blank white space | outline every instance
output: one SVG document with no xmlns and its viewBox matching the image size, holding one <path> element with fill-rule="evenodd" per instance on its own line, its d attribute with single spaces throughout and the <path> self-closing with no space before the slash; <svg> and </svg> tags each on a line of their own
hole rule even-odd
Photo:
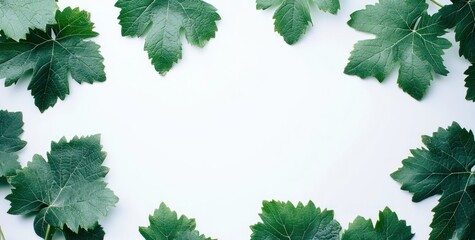
<svg viewBox="0 0 475 240">
<path fill-rule="evenodd" d="M 197 219 L 197 229 L 208 236 L 224 240 L 248 240 L 251 233 L 249 226 L 258 222 L 262 200 L 314 201 L 320 207 L 335 210 L 336 219 L 345 227 L 358 215 L 375 218 L 380 210 L 389 206 L 411 225 L 417 240 L 428 239 L 433 208 L 438 198 L 432 198 L 421 203 L 412 203 L 410 194 L 399 189 L 400 185 L 389 177 L 409 154 L 409 149 L 421 147 L 421 135 L 427 135 L 456 121 L 466 128 L 475 129 L 475 103 L 465 101 L 464 72 L 469 63 L 458 56 L 458 45 L 445 52 L 445 63 L 451 73 L 446 77 L 437 76 L 424 99 L 419 103 L 397 87 L 395 71 L 382 85 L 374 79 L 363 80 L 342 73 L 350 53 L 357 40 L 374 37 L 354 31 L 346 24 L 351 13 L 376 0 L 342 1 L 342 9 L 337 16 L 316 12 L 313 16 L 314 25 L 298 44 L 289 47 L 273 29 L 272 11 L 256 11 L 254 0 L 225 1 L 209 0 L 219 11 L 222 18 L 217 35 L 203 50 L 183 43 L 183 58 L 164 78 L 155 71 L 143 50 L 144 38 L 122 38 L 117 18 L 119 11 L 112 0 L 60 0 L 61 7 L 78 6 L 90 12 L 100 36 L 93 40 L 100 44 L 106 67 L 107 82 L 94 85 L 71 83 L 71 95 L 41 115 L 34 105 L 26 81 L 9 88 L 0 87 L 0 109 L 23 112 L 25 124 L 22 138 L 29 143 L 20 155 L 23 166 L 36 154 L 46 155 L 52 140 L 57 141 L 64 136 L 102 134 L 102 143 L 108 155 L 105 164 L 111 170 L 106 180 L 121 200 L 107 218 L 101 220 L 106 232 L 106 239 L 142 239 L 137 227 L 148 225 L 148 215 L 163 202 L 180 213 Z M 0 190 L 0 223 L 8 240 L 38 239 L 33 230 L 33 218 L 8 215 L 9 202 L 2 198 L 11 191 L 4 185 Z M 454 42 L 453 33 L 448 38 Z"/>
</svg>

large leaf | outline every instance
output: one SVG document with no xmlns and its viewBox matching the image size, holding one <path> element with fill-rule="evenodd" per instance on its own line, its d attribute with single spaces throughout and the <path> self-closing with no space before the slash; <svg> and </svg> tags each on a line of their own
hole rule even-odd
<svg viewBox="0 0 475 240">
<path fill-rule="evenodd" d="M 190 219 L 183 215 L 178 218 L 177 213 L 171 210 L 163 203 L 159 206 L 159 209 L 155 210 L 153 215 L 149 216 L 150 226 L 148 227 L 140 227 L 139 230 L 142 236 L 147 240 L 210 240 L 212 239 L 199 234 L 199 232 L 195 230 L 196 226 L 196 223 L 194 219 Z"/>
<path fill-rule="evenodd" d="M 15 153 L 25 147 L 26 142 L 21 140 L 19 136 L 23 133 L 23 126 L 22 113 L 20 112 L 13 113 L 11 112 L 1 110 L 0 113 L 0 177 L 10 177 L 15 175 L 16 170 L 21 168 L 21 167 L 18 161 L 18 155 Z"/>
<path fill-rule="evenodd" d="M 0 36 L 0 78 L 6 78 L 5 86 L 9 86 L 15 83 L 23 76 L 27 76 L 26 72 L 33 71 L 32 79 L 28 87 L 35 99 L 35 104 L 42 112 L 56 104 L 58 98 L 64 100 L 69 91 L 68 72 L 79 83 L 92 83 L 96 81 L 105 81 L 103 59 L 98 50 L 99 46 L 93 42 L 85 40 L 99 35 L 93 29 L 93 25 L 90 21 L 88 12 L 67 8 L 62 11 L 57 11 L 56 16 L 57 24 L 47 26 L 46 32 L 38 30 L 31 31 L 25 40 L 18 42 Z"/>
<path fill-rule="evenodd" d="M 398 84 L 402 89 L 416 99 L 421 100 L 428 88 L 433 77 L 433 72 L 446 76 L 448 72 L 443 64 L 443 50 L 449 48 L 452 44 L 447 40 L 440 37 L 445 34 L 444 24 L 440 23 L 440 14 L 429 16 L 427 12 L 428 6 L 425 0 L 381 0 L 374 5 L 369 5 L 363 10 L 356 11 L 351 16 L 351 20 L 347 23 L 354 29 L 376 35 L 375 39 L 359 41 L 354 47 L 350 57 L 349 62 L 345 69 L 345 74 L 356 75 L 362 78 L 373 77 L 377 78 L 380 82 L 384 81 L 388 74 L 399 64 L 399 69 Z"/>
<path fill-rule="evenodd" d="M 427 136 L 423 136 L 423 142 L 427 148 L 411 150 L 412 156 L 403 161 L 403 167 L 398 170 L 391 175 L 394 179 L 402 184 L 402 189 L 413 193 L 413 201 L 418 202 L 435 195 L 441 195 L 438 205 L 433 209 L 434 217 L 431 224 L 432 230 L 430 237 L 431 240 L 459 239 L 475 239 L 475 174 L 472 169 L 475 165 L 475 142 L 473 132 L 469 131 L 460 127 L 457 123 L 453 123 L 448 129 L 440 129 L 431 137 Z"/>
<path fill-rule="evenodd" d="M 389 208 L 385 208 L 384 210 L 379 213 L 379 219 L 374 227 L 370 219 L 367 220 L 359 216 L 350 224 L 348 229 L 343 234 L 342 240 L 378 240 L 382 239 L 389 240 L 409 240 L 413 238 L 414 234 L 411 233 L 411 227 L 406 225 L 406 221 L 399 219 L 396 213 L 392 212 Z"/>
<path fill-rule="evenodd" d="M 35 223 L 35 232 L 43 238 L 49 225 L 52 229 L 62 229 L 66 227 L 77 234 L 80 229 L 94 229 L 99 219 L 105 216 L 113 206 L 117 203 L 118 199 L 111 190 L 107 188 L 103 178 L 108 174 L 108 169 L 102 165 L 106 155 L 102 150 L 99 135 L 83 138 L 74 137 L 70 142 L 63 138 L 58 143 L 52 142 L 51 147 L 51 152 L 47 154 L 48 162 L 41 156 L 35 155 L 32 161 L 12 178 L 11 182 L 13 189 L 11 194 L 5 198 L 11 202 L 11 207 L 8 212 L 12 214 L 23 215 L 36 214 Z"/>
<path fill-rule="evenodd" d="M 25 38 L 30 29 L 38 29 L 45 30 L 47 24 L 55 24 L 55 13 L 57 8 L 55 0 L 2 0 L 0 3 L 0 28 L 6 36 L 16 41 L 18 41 Z"/>
<path fill-rule="evenodd" d="M 333 211 L 324 210 L 322 211 L 314 205 L 311 201 L 305 206 L 300 202 L 296 207 L 288 201 L 287 203 L 275 201 L 268 202 L 264 201 L 261 215 L 262 223 L 251 226 L 252 232 L 251 240 L 313 240 L 317 239 L 322 240 L 338 240 L 340 235 L 341 227 L 339 223 L 333 219 Z"/>
<path fill-rule="evenodd" d="M 340 8 L 339 0 L 256 0 L 256 9 L 263 10 L 273 7 L 278 7 L 273 17 L 275 20 L 275 29 L 284 39 L 289 44 L 293 44 L 297 42 L 306 31 L 310 24 L 312 24 L 311 11 L 311 5 L 316 4 L 320 10 L 334 14 L 336 14 Z"/>
<path fill-rule="evenodd" d="M 169 71 L 172 67 L 182 56 L 181 32 L 183 31 L 189 43 L 196 46 L 203 47 L 207 41 L 214 37 L 217 30 L 216 21 L 220 20 L 220 17 L 213 6 L 201 0 L 118 0 L 116 6 L 121 8 L 119 18 L 122 29 L 122 36 L 145 36 L 145 49 L 155 68 L 160 74 L 164 74 Z"/>
</svg>

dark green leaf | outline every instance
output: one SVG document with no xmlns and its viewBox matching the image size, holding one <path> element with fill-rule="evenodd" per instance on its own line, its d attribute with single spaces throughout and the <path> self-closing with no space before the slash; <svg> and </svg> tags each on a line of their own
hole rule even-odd
<svg viewBox="0 0 475 240">
<path fill-rule="evenodd" d="M 452 4 L 445 6 L 439 10 L 442 16 L 441 20 L 445 24 L 447 28 L 455 28 L 455 38 L 460 44 L 459 54 L 467 59 L 472 63 L 475 63 L 475 10 L 475 1 L 471 0 L 452 0 Z M 468 100 L 475 101 L 475 91 L 474 68 L 472 65 L 466 72 L 468 76 L 466 80 L 467 93 L 466 98 Z"/>
<path fill-rule="evenodd" d="M 356 218 L 354 222 L 350 224 L 348 229 L 343 235 L 342 240 L 378 240 L 382 239 L 389 240 L 409 240 L 413 238 L 414 234 L 411 233 L 411 227 L 406 225 L 406 222 L 403 220 L 399 220 L 397 214 L 393 212 L 388 208 L 383 209 L 385 210 L 379 213 L 379 219 L 374 227 L 371 220 L 367 220 L 360 216 Z"/>
<path fill-rule="evenodd" d="M 376 35 L 376 39 L 360 41 L 355 45 L 350 57 L 349 62 L 345 69 L 345 74 L 356 75 L 362 78 L 373 77 L 377 78 L 381 83 L 398 64 L 400 65 L 398 83 L 402 89 L 416 99 L 421 100 L 428 88 L 433 77 L 433 72 L 446 76 L 448 72 L 443 64 L 443 50 L 448 48 L 452 45 L 448 40 L 439 37 L 445 34 L 445 28 L 440 22 L 440 13 L 430 17 L 427 12 L 428 5 L 425 0 L 381 0 L 374 5 L 369 5 L 363 10 L 356 11 L 351 16 L 351 20 L 347 23 L 354 29 Z"/>
<path fill-rule="evenodd" d="M 93 29 L 93 25 L 90 21 L 88 12 L 67 8 L 62 11 L 57 11 L 56 18 L 57 24 L 48 26 L 45 32 L 38 30 L 31 31 L 25 40 L 18 42 L 0 36 L 0 78 L 6 78 L 5 86 L 9 86 L 15 83 L 29 71 L 33 71 L 32 79 L 28 87 L 35 99 L 35 104 L 42 112 L 56 104 L 58 98 L 64 100 L 69 91 L 68 71 L 78 83 L 92 83 L 96 81 L 102 82 L 106 79 L 104 70 L 103 59 L 99 52 L 99 46 L 93 42 L 84 40 L 98 35 Z"/>
<path fill-rule="evenodd" d="M 442 21 L 447 28 L 455 28 L 455 36 L 456 40 L 460 43 L 459 53 L 470 61 L 475 63 L 475 42 L 473 41 L 475 38 L 475 1 L 471 0 L 452 0 L 452 4 L 445 6 L 439 10 L 442 16 Z"/>
<path fill-rule="evenodd" d="M 18 41 L 25 38 L 30 29 L 36 29 L 45 30 L 47 24 L 54 24 L 55 22 L 54 16 L 57 8 L 55 0 L 2 0 L 0 3 L 0 30 L 2 30 L 6 36 L 16 41 Z"/>
<path fill-rule="evenodd" d="M 15 175 L 16 170 L 21 168 L 21 167 L 18 161 L 18 155 L 15 153 L 25 147 L 26 142 L 21 140 L 19 137 L 23 132 L 23 121 L 22 119 L 23 117 L 21 112 L 14 113 L 2 110 L 0 113 L 0 178 L 5 176 L 9 177 Z"/>
<path fill-rule="evenodd" d="M 172 67 L 182 56 L 181 32 L 184 32 L 189 43 L 196 46 L 203 47 L 207 41 L 214 37 L 217 30 L 216 22 L 220 20 L 220 16 L 212 5 L 200 0 L 118 0 L 116 6 L 121 8 L 119 18 L 122 29 L 122 36 L 145 36 L 145 49 L 155 68 L 160 74 L 164 74 L 169 71 Z"/>
<path fill-rule="evenodd" d="M 312 24 L 311 13 L 311 5 L 316 4 L 320 10 L 334 14 L 336 14 L 340 8 L 339 0 L 256 0 L 256 9 L 263 10 L 273 7 L 278 7 L 274 15 L 275 23 L 275 29 L 284 39 L 289 44 L 293 44 L 297 42 L 306 31 L 310 24 Z"/>
<path fill-rule="evenodd" d="M 431 224 L 432 230 L 430 237 L 431 240 L 460 239 L 475 239 L 475 176 L 472 169 L 475 165 L 475 142 L 473 132 L 461 128 L 457 123 L 453 123 L 448 129 L 440 129 L 431 137 L 427 136 L 423 136 L 423 142 L 426 148 L 411 150 L 413 156 L 403 161 L 403 167 L 391 175 L 394 179 L 402 184 L 402 189 L 413 193 L 413 201 L 418 202 L 435 195 L 441 195 L 438 205 L 433 209 L 434 217 Z"/>
<path fill-rule="evenodd" d="M 8 213 L 19 215 L 36 214 L 35 229 L 39 236 L 43 235 L 48 225 L 61 229 L 66 227 L 77 233 L 81 228 L 88 229 L 95 227 L 99 219 L 105 216 L 116 203 L 118 199 L 111 190 L 107 188 L 103 178 L 108 174 L 108 168 L 102 166 L 106 154 L 101 151 L 100 138 L 98 135 L 84 138 L 75 137 L 69 142 L 63 138 L 58 143 L 52 142 L 51 147 L 51 152 L 47 154 L 48 161 L 36 154 L 32 161 L 12 178 L 11 183 L 13 187 L 12 193 L 5 198 L 12 203 Z"/>
<path fill-rule="evenodd" d="M 105 233 L 102 228 L 102 227 L 98 225 L 91 230 L 87 231 L 81 228 L 78 233 L 74 233 L 74 232 L 67 228 L 64 229 L 63 232 L 64 235 L 66 240 L 103 240 L 105 235 Z"/>
<path fill-rule="evenodd" d="M 154 211 L 154 215 L 149 216 L 150 226 L 148 227 L 140 227 L 139 230 L 142 236 L 147 240 L 211 240 L 211 239 L 199 234 L 199 232 L 195 230 L 196 224 L 194 219 L 190 219 L 183 215 L 178 218 L 177 213 L 170 210 L 163 202 L 158 209 Z"/>
<path fill-rule="evenodd" d="M 340 235 L 341 227 L 339 223 L 333 219 L 333 211 L 324 210 L 322 211 L 314 205 L 311 201 L 305 206 L 300 202 L 296 207 L 288 201 L 287 203 L 274 201 L 269 202 L 265 201 L 263 203 L 262 213 L 260 216 L 263 222 L 255 225 L 251 226 L 252 232 L 251 240 L 313 240 L 317 239 L 322 240 L 338 240 Z"/>
<path fill-rule="evenodd" d="M 475 65 L 471 65 L 465 73 L 467 76 L 467 78 L 465 80 L 465 87 L 467 87 L 467 91 L 466 98 L 468 100 L 475 101 Z"/>
</svg>

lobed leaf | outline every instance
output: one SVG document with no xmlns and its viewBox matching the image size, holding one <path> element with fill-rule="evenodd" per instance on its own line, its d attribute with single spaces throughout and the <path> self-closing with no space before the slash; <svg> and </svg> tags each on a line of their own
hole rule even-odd
<svg viewBox="0 0 475 240">
<path fill-rule="evenodd" d="M 64 137 L 58 143 L 52 142 L 51 147 L 51 152 L 47 154 L 48 162 L 41 155 L 35 155 L 29 165 L 18 172 L 11 180 L 12 193 L 5 198 L 12 203 L 8 213 L 18 215 L 36 214 L 34 223 L 35 231 L 39 236 L 44 237 L 49 226 L 55 229 L 68 229 L 75 233 L 81 234 L 80 229 L 88 230 L 96 227 L 99 219 L 107 215 L 110 209 L 117 203 L 118 199 L 107 186 L 103 179 L 108 173 L 108 169 L 102 165 L 106 155 L 102 150 L 99 135 L 89 137 L 75 138 L 68 142 Z"/>
<path fill-rule="evenodd" d="M 475 65 L 471 65 L 465 72 L 465 73 L 467 76 L 467 78 L 465 80 L 465 87 L 467 87 L 467 91 L 466 98 L 468 100 L 475 101 Z"/>
<path fill-rule="evenodd" d="M 336 14 L 340 8 L 339 0 L 256 0 L 256 8 L 259 10 L 265 10 L 272 7 L 277 7 L 277 8 L 273 17 L 275 20 L 274 24 L 275 26 L 275 31 L 281 35 L 287 43 L 291 45 L 296 43 L 306 31 L 312 23 L 311 12 L 311 5 L 316 4 L 321 11 L 328 12 L 332 14 Z"/>
<path fill-rule="evenodd" d="M 428 5 L 425 0 L 380 0 L 374 5 L 368 5 L 365 9 L 357 11 L 351 14 L 351 18 L 348 24 L 356 30 L 376 35 L 376 39 L 364 40 L 356 43 L 352 52 L 345 70 L 346 74 L 358 76 L 362 78 L 374 77 L 380 82 L 384 81 L 389 73 L 398 65 L 400 66 L 398 80 L 400 88 L 417 100 L 421 100 L 428 88 L 433 77 L 433 73 L 447 76 L 448 72 L 443 63 L 443 50 L 451 47 L 451 42 L 439 36 L 445 35 L 445 28 L 440 19 L 442 15 L 438 14 L 431 16 L 427 13 Z"/>
<path fill-rule="evenodd" d="M 412 193 L 414 202 L 422 201 L 434 195 L 441 195 L 437 206 L 433 209 L 434 217 L 431 224 L 432 230 L 430 237 L 431 240 L 461 239 L 475 239 L 475 175 L 472 170 L 475 165 L 475 142 L 473 132 L 460 127 L 460 125 L 454 122 L 448 129 L 440 129 L 430 137 L 428 136 L 423 136 L 423 142 L 426 148 L 411 150 L 412 156 L 403 161 L 403 167 L 399 169 L 391 175 L 395 180 L 402 184 L 401 189 L 408 191 Z"/>
<path fill-rule="evenodd" d="M 251 226 L 252 231 L 251 240 L 313 240 L 317 239 L 328 240 L 338 240 L 340 235 L 341 227 L 339 223 L 333 219 L 333 211 L 324 210 L 322 211 L 314 205 L 311 201 L 305 206 L 299 202 L 296 207 L 290 202 L 285 203 L 276 201 L 264 201 L 261 216 L 262 222 Z"/>
<path fill-rule="evenodd" d="M 116 7 L 121 8 L 119 18 L 123 36 L 145 36 L 145 49 L 155 68 L 160 74 L 164 75 L 172 68 L 173 64 L 178 62 L 182 56 L 181 32 L 184 32 L 186 38 L 190 44 L 200 47 L 203 47 L 210 39 L 215 37 L 215 33 L 217 30 L 216 22 L 221 19 L 216 9 L 211 5 L 201 0 L 117 0 Z"/>
<path fill-rule="evenodd" d="M 471 0 L 452 0 L 452 4 L 444 6 L 439 11 L 442 16 L 442 21 L 445 25 L 446 28 L 455 28 L 455 38 L 460 44 L 459 54 L 469 60 L 473 64 L 475 61 L 475 42 L 473 41 L 475 38 L 475 1 Z M 467 76 L 466 81 L 467 92 L 466 99 L 468 100 L 475 101 L 474 67 L 472 65 L 466 72 Z"/>
<path fill-rule="evenodd" d="M 342 240 L 378 240 L 382 239 L 389 240 L 409 240 L 413 238 L 414 234 L 411 233 L 411 227 L 406 225 L 406 222 L 403 220 L 399 220 L 397 214 L 386 207 L 383 211 L 380 211 L 379 215 L 379 219 L 374 227 L 370 219 L 367 220 L 362 217 L 358 216 L 349 226 L 347 230 L 343 234 Z"/>
<path fill-rule="evenodd" d="M 177 213 L 168 208 L 163 202 L 159 208 L 155 211 L 153 215 L 149 216 L 150 226 L 148 227 L 140 227 L 139 230 L 142 236 L 147 240 L 213 240 L 211 239 L 199 234 L 199 232 L 195 230 L 196 224 L 194 219 L 190 219 L 183 215 L 178 218 Z"/>
<path fill-rule="evenodd" d="M 55 105 L 58 99 L 64 100 L 69 91 L 68 73 L 70 73 L 73 79 L 80 84 L 84 82 L 90 83 L 97 82 L 103 82 L 106 78 L 104 70 L 103 59 L 99 52 L 99 44 L 86 40 L 98 35 L 93 29 L 93 25 L 87 12 L 76 9 L 67 8 L 62 11 L 56 11 L 56 24 L 47 26 L 46 31 L 31 30 L 26 39 L 17 42 L 0 35 L 0 78 L 5 78 L 5 85 L 10 86 L 18 82 L 21 77 L 27 76 L 29 71 L 34 71 L 28 88 L 35 99 L 35 103 L 41 112 Z"/>
<path fill-rule="evenodd" d="M 21 112 L 11 112 L 0 110 L 0 177 L 10 177 L 15 175 L 17 170 L 21 168 L 16 152 L 24 148 L 26 144 L 26 141 L 21 140 L 19 136 L 23 133 L 23 119 L 22 121 L 23 116 Z"/>
</svg>

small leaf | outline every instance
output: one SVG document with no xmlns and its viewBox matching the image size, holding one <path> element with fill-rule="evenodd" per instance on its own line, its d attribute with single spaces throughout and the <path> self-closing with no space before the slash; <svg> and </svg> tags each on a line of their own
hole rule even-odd
<svg viewBox="0 0 475 240">
<path fill-rule="evenodd" d="M 46 24 L 54 24 L 55 20 L 54 18 L 57 7 L 55 0 L 2 0 L 0 3 L 0 30 L 2 30 L 6 37 L 10 38 L 16 41 L 26 38 L 26 35 L 30 29 L 34 29 L 45 30 Z"/>
<path fill-rule="evenodd" d="M 26 142 L 21 140 L 19 137 L 23 132 L 23 121 L 22 119 L 23 117 L 21 112 L 14 113 L 2 110 L 0 113 L 0 177 L 10 177 L 15 175 L 17 169 L 21 168 L 16 152 L 20 150 L 26 146 Z"/>
<path fill-rule="evenodd" d="M 201 0 L 168 0 L 164 1 L 158 0 L 118 0 L 115 6 L 121 8 L 119 18 L 123 36 L 145 36 L 145 49 L 155 68 L 160 74 L 164 75 L 172 68 L 173 64 L 178 62 L 182 56 L 181 32 L 184 32 L 186 38 L 190 44 L 200 47 L 203 47 L 210 39 L 215 37 L 215 33 L 217 30 L 216 22 L 221 19 L 216 9 L 211 5 Z"/>
<path fill-rule="evenodd" d="M 394 69 L 396 65 L 400 65 L 398 80 L 399 87 L 417 100 L 421 100 L 428 88 L 433 77 L 433 72 L 442 75 L 447 75 L 448 71 L 443 64 L 443 50 L 452 46 L 448 40 L 439 37 L 445 34 L 445 27 L 440 22 L 440 14 L 429 16 L 427 12 L 428 6 L 425 0 L 381 0 L 374 5 L 369 5 L 363 10 L 357 11 L 351 14 L 351 20 L 347 23 L 356 30 L 377 35 L 376 39 L 364 40 L 355 44 L 348 63 L 345 69 L 345 74 L 356 75 L 362 78 L 375 77 L 382 83 L 389 73 Z"/>
<path fill-rule="evenodd" d="M 28 71 L 33 70 L 31 82 L 28 87 L 35 99 L 35 103 L 41 112 L 55 105 L 58 99 L 64 100 L 69 91 L 68 73 L 70 72 L 73 79 L 79 83 L 85 82 L 89 83 L 105 81 L 106 77 L 104 70 L 103 59 L 99 52 L 99 46 L 93 42 L 85 40 L 99 35 L 93 29 L 93 25 L 87 12 L 76 9 L 67 8 L 62 11 L 57 11 L 56 16 L 57 24 L 49 25 L 45 31 L 35 30 L 29 33 L 26 40 L 18 42 L 0 36 L 0 78 L 6 78 L 5 86 L 10 86 L 18 81 L 21 77 L 26 76 Z"/>
<path fill-rule="evenodd" d="M 255 225 L 251 226 L 252 231 L 251 240 L 313 240 L 317 239 L 328 240 L 338 240 L 340 235 L 341 227 L 339 223 L 333 219 L 333 211 L 324 210 L 322 211 L 314 205 L 311 201 L 305 206 L 300 202 L 296 207 L 288 201 L 287 203 L 274 201 L 269 202 L 265 201 L 263 203 L 262 213 L 260 216 L 263 222 Z"/>
<path fill-rule="evenodd" d="M 411 227 L 406 225 L 406 222 L 403 220 L 399 220 L 397 214 L 393 212 L 388 208 L 386 208 L 379 213 L 379 219 L 374 227 L 371 220 L 367 220 L 362 217 L 358 216 L 349 226 L 348 230 L 345 231 L 343 235 L 342 240 L 378 240 L 382 239 L 389 240 L 409 240 L 413 238 L 414 234 L 411 233 Z"/>
<path fill-rule="evenodd" d="M 13 188 L 11 194 L 5 198 L 12 203 L 8 213 L 18 215 L 37 214 L 34 223 L 35 230 L 39 236 L 43 236 L 48 225 L 60 230 L 66 227 L 77 234 L 80 229 L 90 229 L 95 227 L 99 219 L 107 215 L 110 209 L 117 203 L 118 199 L 111 190 L 107 188 L 103 178 L 108 174 L 108 168 L 102 166 L 106 154 L 101 151 L 100 137 L 96 135 L 90 137 L 74 138 L 69 142 L 63 138 L 58 143 L 52 142 L 51 147 L 51 152 L 47 154 L 48 162 L 41 156 L 35 155 L 29 165 L 18 172 L 16 176 L 12 177 L 11 184 Z"/>
<path fill-rule="evenodd" d="M 154 215 L 149 216 L 150 226 L 148 227 L 140 227 L 139 230 L 142 236 L 147 240 L 210 240 L 212 239 L 199 234 L 199 232 L 195 230 L 196 224 L 194 219 L 190 219 L 183 215 L 178 218 L 177 213 L 170 210 L 163 202 L 158 209 L 154 211 Z"/>
<path fill-rule="evenodd" d="M 284 39 L 289 45 L 295 44 L 302 36 L 306 31 L 310 24 L 312 24 L 311 13 L 311 5 L 316 4 L 321 11 L 328 12 L 332 14 L 336 14 L 340 8 L 339 0 L 256 0 L 256 8 L 259 10 L 264 10 L 273 7 L 278 7 L 273 17 L 275 20 L 275 29 Z"/>
<path fill-rule="evenodd" d="M 412 156 L 403 161 L 403 167 L 399 169 L 391 175 L 395 180 L 402 184 L 402 189 L 413 193 L 413 201 L 416 202 L 422 201 L 434 195 L 441 195 L 438 205 L 433 209 L 434 217 L 431 224 L 432 230 L 430 237 L 431 240 L 461 239 L 475 239 L 475 173 L 471 170 L 475 165 L 475 142 L 473 132 L 462 128 L 457 123 L 453 123 L 448 129 L 439 129 L 432 137 L 426 136 L 422 138 L 426 148 L 411 150 Z"/>
</svg>

